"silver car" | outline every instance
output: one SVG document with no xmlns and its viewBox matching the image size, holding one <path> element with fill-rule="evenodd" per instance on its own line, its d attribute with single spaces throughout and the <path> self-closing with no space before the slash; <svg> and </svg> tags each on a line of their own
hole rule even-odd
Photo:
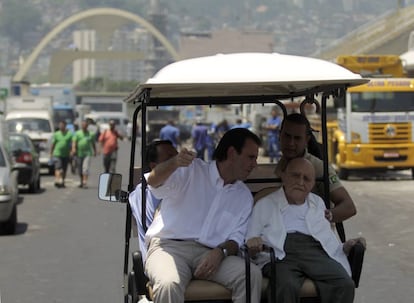
<svg viewBox="0 0 414 303">
<path fill-rule="evenodd" d="M 12 170 L 12 163 L 11 159 L 4 146 L 4 142 L 0 142 L 0 234 L 14 234 L 16 229 L 17 221 L 17 213 L 18 191 L 18 174 L 17 170 Z"/>
</svg>

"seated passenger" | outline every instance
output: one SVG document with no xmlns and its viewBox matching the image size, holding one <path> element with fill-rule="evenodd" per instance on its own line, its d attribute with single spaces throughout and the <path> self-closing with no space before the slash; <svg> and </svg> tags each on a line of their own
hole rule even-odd
<svg viewBox="0 0 414 303">
<path fill-rule="evenodd" d="M 234 303 L 246 303 L 246 278 L 244 259 L 238 256 L 240 246 L 244 241 L 253 205 L 253 199 L 249 189 L 243 182 L 257 164 L 258 148 L 261 143 L 259 138 L 247 129 L 237 128 L 224 133 L 214 153 L 214 161 L 208 163 L 196 157 L 195 153 L 182 148 L 176 156 L 158 165 L 152 170 L 147 179 L 151 191 L 157 198 L 162 199 L 162 207 L 147 232 L 146 236 L 149 246 L 145 267 L 146 273 L 153 286 L 155 303 L 184 302 L 184 294 L 187 286 L 192 278 L 217 282 L 232 291 L 232 299 Z M 259 268 L 252 263 L 251 270 L 251 291 L 253 303 L 260 302 L 262 275 Z"/>
<path fill-rule="evenodd" d="M 330 223 L 325 217 L 325 205 L 322 199 L 311 192 L 315 182 L 315 171 L 312 163 L 301 157 L 290 160 L 281 175 L 282 185 L 280 189 L 257 201 L 250 219 L 247 236 L 247 245 L 255 263 L 262 267 L 263 274 L 269 277 L 271 268 L 268 255 L 260 253 L 263 249 L 263 244 L 273 247 L 276 255 L 276 302 L 299 302 L 299 292 L 306 277 L 314 281 L 322 302 L 351 303 L 354 298 L 354 283 L 351 277 L 351 270 L 346 256 L 354 244 L 361 239 L 348 240 L 344 245 L 338 240 L 331 227 Z"/>
<path fill-rule="evenodd" d="M 156 165 L 169 159 L 175 156 L 177 152 L 171 141 L 165 140 L 156 140 L 147 145 L 143 171 L 146 173 L 152 170 Z M 146 256 L 147 248 L 145 244 L 145 231 L 142 222 L 142 214 L 141 191 L 142 185 L 140 182 L 136 187 L 134 191 L 129 194 L 129 202 L 131 209 L 133 215 L 137 224 L 139 241 L 139 245 L 143 260 L 145 260 Z M 154 197 L 147 187 L 146 190 L 146 227 L 150 226 L 154 218 L 154 214 L 160 203 L 160 200 Z"/>
<path fill-rule="evenodd" d="M 281 172 L 289 161 L 299 157 L 303 157 L 311 162 L 315 170 L 316 178 L 323 178 L 323 161 L 310 153 L 312 134 L 312 129 L 309 122 L 305 116 L 296 112 L 285 117 L 282 123 L 280 133 L 280 145 L 282 156 L 276 167 L 276 175 L 281 177 Z M 330 190 L 329 197 L 335 207 L 325 211 L 326 218 L 332 222 L 341 222 L 355 215 L 356 213 L 356 208 L 352 199 L 347 191 L 341 183 L 334 169 L 330 165 L 329 170 L 329 188 Z M 312 191 L 322 197 L 324 197 L 323 182 L 317 182 Z"/>
</svg>

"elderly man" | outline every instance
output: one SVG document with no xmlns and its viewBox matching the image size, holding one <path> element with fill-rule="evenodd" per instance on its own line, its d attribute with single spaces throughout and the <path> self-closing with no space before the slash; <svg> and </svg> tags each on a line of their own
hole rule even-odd
<svg viewBox="0 0 414 303">
<path fill-rule="evenodd" d="M 315 169 L 317 178 L 323 177 L 323 161 L 317 157 L 309 153 L 307 147 L 312 137 L 312 129 L 306 117 L 297 113 L 286 116 L 282 123 L 280 137 L 280 147 L 283 155 L 276 167 L 276 173 L 279 177 L 282 171 L 288 162 L 295 158 L 302 157 L 306 158 L 311 162 Z M 334 222 L 341 222 L 356 214 L 356 209 L 353 201 L 346 189 L 342 185 L 334 169 L 330 166 L 329 173 L 330 199 L 335 206 L 329 210 L 326 210 L 326 216 L 329 221 Z M 312 191 L 323 197 L 323 188 L 321 182 L 315 186 Z"/>
<path fill-rule="evenodd" d="M 247 238 L 247 242 L 251 255 L 256 256 L 255 263 L 261 266 L 264 275 L 270 276 L 271 265 L 266 254 L 262 255 L 263 244 L 267 244 L 274 248 L 277 259 L 276 265 L 276 290 L 277 302 L 299 302 L 299 295 L 301 287 L 306 277 L 312 279 L 316 285 L 322 302 L 330 302 L 349 303 L 353 302 L 355 285 L 351 277 L 350 266 L 346 256 L 356 241 L 364 241 L 360 239 L 348 240 L 344 245 L 339 241 L 331 228 L 331 224 L 325 217 L 325 205 L 322 199 L 311 191 L 315 183 L 315 171 L 311 162 L 303 158 L 296 158 L 289 161 L 281 175 L 283 185 L 280 189 L 257 201 L 250 220 Z"/>
</svg>

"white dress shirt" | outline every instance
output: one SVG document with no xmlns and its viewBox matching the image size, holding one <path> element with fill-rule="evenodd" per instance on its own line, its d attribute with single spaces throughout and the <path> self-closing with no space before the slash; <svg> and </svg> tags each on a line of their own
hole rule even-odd
<svg viewBox="0 0 414 303">
<path fill-rule="evenodd" d="M 158 188 L 150 187 L 151 192 L 159 199 L 163 200 L 160 210 L 146 234 L 146 240 L 147 244 L 152 237 L 175 239 L 194 240 L 208 247 L 215 247 L 228 240 L 233 240 L 242 246 L 246 234 L 248 219 L 252 211 L 253 199 L 250 191 L 244 183 L 240 181 L 225 185 L 223 180 L 220 176 L 215 161 L 207 163 L 200 159 L 195 159 L 190 166 L 177 168 L 171 176 Z"/>
</svg>

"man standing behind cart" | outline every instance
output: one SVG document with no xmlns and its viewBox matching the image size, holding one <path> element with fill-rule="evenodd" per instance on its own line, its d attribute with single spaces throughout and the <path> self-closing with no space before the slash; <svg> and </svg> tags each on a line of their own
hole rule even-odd
<svg viewBox="0 0 414 303">
<path fill-rule="evenodd" d="M 161 140 L 168 140 L 172 142 L 174 147 L 177 148 L 177 146 L 181 144 L 180 139 L 180 132 L 178 128 L 174 126 L 174 121 L 170 120 L 165 126 L 161 128 L 159 136 Z"/>
<path fill-rule="evenodd" d="M 267 132 L 268 146 L 268 154 L 270 162 L 271 164 L 275 161 L 277 162 L 279 159 L 280 154 L 279 137 L 279 131 L 282 120 L 279 114 L 277 107 L 273 107 L 271 113 L 271 117 L 269 117 L 265 125 L 265 129 L 269 132 Z"/>
<path fill-rule="evenodd" d="M 195 153 L 184 148 L 173 158 L 157 165 L 148 176 L 148 183 L 153 194 L 163 202 L 160 211 L 146 233 L 146 240 L 149 246 L 145 268 L 148 276 L 153 286 L 155 303 L 184 302 L 185 289 L 192 278 L 212 280 L 231 290 L 233 303 L 246 303 L 245 274 L 244 260 L 237 255 L 246 235 L 248 220 L 252 210 L 253 200 L 250 191 L 243 182 L 257 164 L 258 150 L 261 143 L 259 138 L 247 129 L 237 128 L 229 131 L 222 137 L 214 153 L 214 161 L 208 163 L 196 157 Z M 260 302 L 261 282 L 262 278 L 259 268 L 252 264 L 251 271 L 251 283 L 252 303 Z"/>
</svg>

